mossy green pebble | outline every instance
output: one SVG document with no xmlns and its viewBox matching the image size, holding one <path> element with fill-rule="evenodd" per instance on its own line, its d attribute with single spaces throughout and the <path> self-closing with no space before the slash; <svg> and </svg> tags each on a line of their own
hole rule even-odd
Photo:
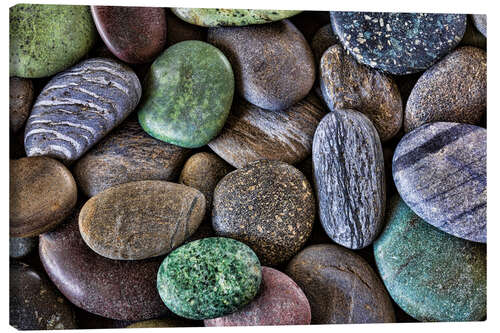
<svg viewBox="0 0 500 333">
<path fill-rule="evenodd" d="M 178 43 L 170 47 L 159 57 L 153 63 L 146 79 L 144 90 L 145 94 L 138 113 L 140 124 L 145 131 L 155 138 L 169 143 L 188 148 L 200 147 L 206 144 L 220 132 L 227 118 L 231 107 L 234 91 L 234 76 L 230 63 L 221 51 L 215 47 L 205 42 L 192 40 Z"/>
<path fill-rule="evenodd" d="M 165 259 L 158 270 L 157 285 L 160 296 L 168 308 L 177 315 L 190 319 L 200 320 L 214 318 L 235 312 L 250 302 L 256 295 L 259 289 L 262 276 L 260 263 L 255 253 L 246 245 L 233 239 L 220 237 L 210 237 L 191 242 L 173 251 Z"/>
<path fill-rule="evenodd" d="M 20 4 L 10 8 L 10 76 L 16 76 L 28 78 L 37 78 L 50 76 L 64 70 L 78 62 L 91 48 L 96 38 L 97 34 L 90 11 L 89 6 L 61 5 Z"/>
</svg>

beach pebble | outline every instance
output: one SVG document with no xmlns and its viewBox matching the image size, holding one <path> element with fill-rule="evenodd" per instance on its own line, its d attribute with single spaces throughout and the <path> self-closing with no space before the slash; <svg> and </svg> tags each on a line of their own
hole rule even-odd
<svg viewBox="0 0 500 333">
<path fill-rule="evenodd" d="M 9 106 L 10 128 L 13 133 L 14 133 L 21 129 L 23 126 L 30 113 L 34 97 L 34 89 L 32 81 L 33 80 L 15 77 L 9 77 Z"/>
<path fill-rule="evenodd" d="M 330 23 L 329 23 L 318 30 L 314 35 L 311 41 L 310 45 L 315 57 L 315 61 L 319 66 L 322 55 L 325 51 L 332 46 L 339 43 L 338 38 L 333 31 Z"/>
</svg>

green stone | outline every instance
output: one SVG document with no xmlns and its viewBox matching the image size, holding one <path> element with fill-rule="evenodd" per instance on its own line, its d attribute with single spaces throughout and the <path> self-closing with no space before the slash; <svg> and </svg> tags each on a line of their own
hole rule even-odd
<svg viewBox="0 0 500 333">
<path fill-rule="evenodd" d="M 10 8 L 10 76 L 16 76 L 30 78 L 37 78 L 50 76 L 64 70 L 78 62 L 92 47 L 97 35 L 91 14 L 88 6 L 62 5 L 20 4 Z"/>
<path fill-rule="evenodd" d="M 160 296 L 170 310 L 181 317 L 198 320 L 214 318 L 235 312 L 250 302 L 256 295 L 259 289 L 261 281 L 261 266 L 255 253 L 246 245 L 233 239 L 220 237 L 210 237 L 191 242 L 173 251 L 165 259 L 158 270 L 157 285 Z"/>
<path fill-rule="evenodd" d="M 173 13 L 181 19 L 189 23 L 201 26 L 209 27 L 228 26 L 243 26 L 255 24 L 262 24 L 284 19 L 295 15 L 301 12 L 297 10 L 266 10 L 244 9 L 230 9 L 208 8 L 172 8 Z"/>
<path fill-rule="evenodd" d="M 154 61 L 147 76 L 143 89 L 145 93 L 143 98 L 143 102 L 138 111 L 139 121 L 143 129 L 150 135 L 159 140 L 187 148 L 193 148 L 200 147 L 206 144 L 220 132 L 228 116 L 231 107 L 234 91 L 234 76 L 230 63 L 221 51 L 215 47 L 205 42 L 191 40 L 178 43 L 170 47 Z"/>
<path fill-rule="evenodd" d="M 486 315 L 486 248 L 484 244 L 471 242 L 445 233 L 427 223 L 416 215 L 399 197 L 393 197 L 389 205 L 386 216 L 388 223 L 384 231 L 374 244 L 374 255 L 379 272 L 388 291 L 395 302 L 407 313 L 416 319 L 422 321 L 475 321 L 484 319 Z"/>
</svg>

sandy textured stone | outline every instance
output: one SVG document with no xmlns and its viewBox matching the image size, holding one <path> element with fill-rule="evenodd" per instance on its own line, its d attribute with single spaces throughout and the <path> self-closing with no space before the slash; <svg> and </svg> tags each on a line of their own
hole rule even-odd
<svg viewBox="0 0 500 333">
<path fill-rule="evenodd" d="M 34 89 L 32 81 L 29 79 L 14 77 L 9 77 L 9 106 L 10 128 L 13 133 L 14 133 L 21 129 L 29 115 L 34 97 Z"/>
<path fill-rule="evenodd" d="M 475 27 L 486 37 L 487 37 L 487 15 L 483 14 L 474 14 L 472 16 Z"/>
</svg>

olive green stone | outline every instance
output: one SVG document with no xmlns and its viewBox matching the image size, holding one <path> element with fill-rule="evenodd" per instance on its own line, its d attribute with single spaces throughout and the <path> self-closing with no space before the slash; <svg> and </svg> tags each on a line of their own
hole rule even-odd
<svg viewBox="0 0 500 333">
<path fill-rule="evenodd" d="M 158 270 L 157 285 L 160 296 L 168 308 L 177 315 L 187 318 L 197 320 L 214 318 L 235 312 L 250 302 L 256 295 L 259 289 L 261 281 L 261 266 L 255 253 L 246 245 L 233 239 L 220 237 L 210 237 L 191 242 L 173 251 L 165 259 Z"/>
<path fill-rule="evenodd" d="M 388 223 L 384 231 L 374 244 L 374 255 L 380 275 L 388 291 L 395 302 L 407 313 L 416 319 L 422 321 L 475 321 L 484 319 L 486 312 L 486 248 L 484 244 L 467 241 L 450 235 L 441 231 L 427 223 L 416 215 L 399 197 L 393 197 L 388 207 L 387 216 Z"/>
<path fill-rule="evenodd" d="M 244 9 L 230 9 L 208 8 L 172 8 L 172 12 L 181 19 L 189 23 L 201 26 L 209 27 L 228 26 L 243 26 L 255 24 L 262 24 L 280 20 L 293 16 L 301 12 L 296 10 L 266 10 Z"/>
<path fill-rule="evenodd" d="M 16 76 L 28 78 L 37 78 L 50 76 L 64 70 L 78 62 L 90 49 L 94 43 L 97 35 L 90 11 L 88 6 L 62 5 L 20 4 L 10 8 L 10 76 Z"/>
<path fill-rule="evenodd" d="M 159 140 L 187 148 L 194 148 L 203 146 L 218 134 L 224 125 L 231 107 L 234 91 L 234 76 L 230 63 L 221 51 L 209 44 L 201 41 L 184 41 L 171 46 L 160 56 L 153 63 L 146 79 L 144 90 L 145 94 L 138 113 L 140 124 L 147 133 Z"/>
</svg>

